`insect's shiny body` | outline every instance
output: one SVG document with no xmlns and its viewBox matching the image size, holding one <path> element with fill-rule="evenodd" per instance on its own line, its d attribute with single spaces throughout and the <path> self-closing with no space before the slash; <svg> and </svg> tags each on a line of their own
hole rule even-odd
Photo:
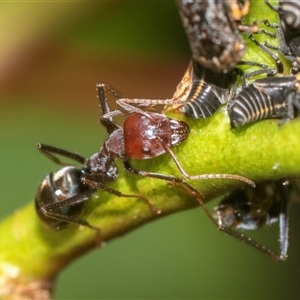
<svg viewBox="0 0 300 300">
<path fill-rule="evenodd" d="M 265 0 L 266 4 L 272 9 L 276 11 L 279 15 L 280 21 L 280 25 L 278 29 L 278 33 L 280 42 L 280 46 L 279 49 L 286 57 L 292 61 L 292 72 L 295 74 L 299 72 L 300 68 L 300 2 L 296 1 L 280 0 L 277 7 L 273 6 L 269 2 Z"/>
<path fill-rule="evenodd" d="M 222 221 L 224 225 L 240 229 L 251 230 L 256 230 L 264 225 L 270 225 L 278 221 L 280 210 L 280 205 L 282 193 L 285 187 L 280 179 L 280 181 L 267 181 L 256 184 L 256 189 L 245 187 L 235 190 L 223 199 L 215 209 Z"/>
<path fill-rule="evenodd" d="M 300 1 L 292 1 L 280 0 L 279 3 L 278 11 L 281 22 L 281 26 L 283 31 L 286 43 L 290 48 L 293 54 L 300 59 Z"/>
<path fill-rule="evenodd" d="M 300 75 L 294 76 L 270 77 L 259 79 L 241 90 L 228 105 L 228 112 L 232 127 L 239 127 L 258 120 L 273 118 L 282 119 L 280 123 L 281 124 L 290 119 L 294 118 L 295 114 L 295 109 L 300 110 Z"/>
<path fill-rule="evenodd" d="M 274 181 L 269 180 L 257 184 L 256 189 L 248 188 L 247 186 L 234 191 L 224 198 L 215 209 L 217 217 L 220 223 L 224 224 L 225 226 L 234 227 L 238 229 L 251 230 L 256 230 L 260 228 L 264 225 L 271 225 L 279 220 L 280 226 L 280 258 L 285 259 L 287 255 L 288 241 L 288 227 L 287 204 L 290 198 L 292 189 L 289 183 L 284 180 L 278 180 Z"/>
<path fill-rule="evenodd" d="M 240 77 L 243 85 L 247 84 L 246 83 L 245 79 L 256 75 L 266 73 L 268 74 L 273 72 L 273 69 L 268 69 L 266 65 L 259 64 L 254 62 L 243 62 L 246 64 L 260 67 L 261 69 L 249 72 L 244 75 L 243 71 L 237 68 L 227 73 L 216 73 L 202 66 L 196 61 L 192 59 L 181 81 L 177 86 L 177 87 L 172 99 L 177 100 L 170 110 L 178 111 L 185 114 L 189 118 L 193 118 L 197 119 L 210 117 L 216 112 L 221 105 L 226 103 L 232 99 L 236 93 L 237 88 L 236 84 L 238 75 Z"/>
<path fill-rule="evenodd" d="M 238 21 L 249 12 L 250 1 L 244 1 L 243 6 L 240 1 L 222 0 L 196 0 L 192 1 L 184 0 L 177 0 L 179 11 L 190 45 L 193 54 L 193 58 L 203 66 L 215 72 L 227 72 L 234 68 L 236 64 L 240 61 L 245 52 L 245 47 L 243 39 L 240 35 L 236 21 Z"/>
<path fill-rule="evenodd" d="M 86 202 L 95 191 L 96 190 L 86 185 L 81 181 L 81 177 L 83 174 L 83 170 L 70 166 L 66 166 L 57 171 L 50 173 L 44 178 L 39 187 L 35 202 L 36 210 L 39 217 L 45 225 L 47 227 L 52 230 L 62 230 L 71 222 L 77 222 L 80 214 L 82 211 Z"/>
<path fill-rule="evenodd" d="M 179 84 L 173 96 L 174 99 L 179 99 L 183 102 L 179 106 L 178 111 L 184 113 L 187 117 L 196 119 L 209 117 L 213 115 L 221 105 L 227 102 L 229 96 L 231 83 L 233 82 L 235 77 L 233 72 L 217 74 L 203 67 L 194 60 L 192 60 L 182 80 Z"/>
</svg>

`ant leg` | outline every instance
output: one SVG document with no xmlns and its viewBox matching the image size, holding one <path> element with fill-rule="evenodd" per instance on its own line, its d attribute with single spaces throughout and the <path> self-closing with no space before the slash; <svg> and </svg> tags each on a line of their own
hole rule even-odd
<svg viewBox="0 0 300 300">
<path fill-rule="evenodd" d="M 111 118 L 110 116 L 106 117 L 106 115 L 100 117 L 100 123 L 106 128 L 107 134 L 110 134 L 115 131 L 121 128 L 120 126 L 116 124 L 112 121 L 111 122 Z M 109 112 L 108 114 L 110 114 Z"/>
<path fill-rule="evenodd" d="M 132 167 L 129 161 L 123 161 L 124 166 L 126 171 L 129 173 L 145 177 L 149 177 L 163 180 L 173 182 L 177 182 L 179 183 L 184 182 L 183 179 L 180 178 L 173 175 L 166 175 L 158 173 L 151 172 L 143 170 L 135 169 L 137 168 Z"/>
<path fill-rule="evenodd" d="M 107 186 L 98 180 L 97 175 L 89 174 L 91 175 L 85 175 L 81 178 L 83 183 L 95 188 L 101 189 L 119 197 L 134 198 L 139 198 L 141 199 L 147 204 L 154 214 L 159 214 L 162 212 L 161 211 L 156 209 L 150 201 L 150 200 L 142 195 L 138 194 L 124 194 L 117 190 L 111 188 Z"/>
<path fill-rule="evenodd" d="M 207 208 L 203 201 L 203 197 L 198 191 L 188 184 L 185 182 L 180 183 L 174 182 L 168 184 L 181 188 L 196 199 L 200 206 L 211 221 L 219 230 L 245 243 L 259 251 L 265 254 L 266 254 L 276 261 L 283 260 L 284 260 L 284 258 L 278 255 L 269 249 L 262 245 L 256 242 L 243 234 L 237 232 L 231 229 L 223 224 L 220 217 L 218 218 L 218 222 L 216 221 Z"/>
<path fill-rule="evenodd" d="M 99 100 L 102 112 L 102 116 L 103 115 L 109 112 L 110 110 L 108 106 L 108 102 L 105 94 L 105 90 L 104 85 L 106 85 L 101 83 L 96 85 L 97 89 L 98 95 Z"/>
<path fill-rule="evenodd" d="M 98 96 L 100 103 L 101 108 L 102 110 L 102 114 L 104 115 L 110 112 L 107 99 L 105 95 L 105 91 L 109 92 L 111 95 L 117 99 L 121 97 L 119 95 L 110 85 L 103 83 L 98 83 L 96 87 L 97 87 Z"/>
<path fill-rule="evenodd" d="M 135 112 L 144 115 L 150 119 L 155 122 L 151 115 L 144 111 L 129 104 L 132 100 L 134 104 L 135 103 L 139 103 L 143 105 L 144 101 L 155 101 L 157 100 L 145 99 L 122 99 L 119 95 L 110 85 L 106 84 L 98 84 L 97 86 L 100 104 L 103 112 L 102 118 L 101 116 L 100 121 L 102 125 L 106 127 L 108 134 L 119 128 L 119 126 L 112 122 L 112 118 L 118 116 L 125 114 L 122 111 L 118 110 L 110 112 L 107 103 L 107 99 L 105 95 L 105 91 L 109 92 L 113 96 L 117 99 L 117 104 L 125 111 L 130 113 Z"/>
<path fill-rule="evenodd" d="M 118 125 L 113 122 L 112 118 L 115 116 L 122 115 L 121 111 L 110 112 L 107 99 L 105 93 L 105 91 L 107 91 L 116 98 L 119 97 L 116 91 L 110 86 L 108 84 L 100 83 L 101 84 L 97 84 L 97 86 L 98 96 L 102 112 L 102 116 L 100 117 L 100 121 L 102 125 L 106 128 L 108 134 L 109 134 L 116 130 L 120 128 Z"/>
<path fill-rule="evenodd" d="M 85 162 L 85 158 L 77 153 L 66 150 L 56 147 L 39 143 L 38 143 L 37 147 L 40 152 L 42 153 L 51 160 L 60 165 L 66 166 L 70 165 L 63 162 L 57 157 L 56 158 L 55 154 L 72 159 L 82 164 L 86 163 Z"/>
<path fill-rule="evenodd" d="M 165 105 L 178 105 L 176 104 L 182 105 L 182 99 L 137 99 L 121 98 L 117 100 L 117 104 L 127 112 L 130 113 L 137 113 L 145 116 L 154 122 L 155 122 L 151 115 L 150 115 L 146 112 L 143 110 L 132 105 L 133 104 L 137 104 L 141 106 Z"/>
<path fill-rule="evenodd" d="M 98 83 L 96 87 L 97 87 L 98 95 L 100 102 L 101 107 L 103 112 L 103 114 L 105 114 L 110 111 L 107 102 L 108 102 L 105 95 L 105 91 L 112 95 L 114 98 L 119 99 L 120 97 L 119 93 L 110 85 L 105 83 Z"/>
<path fill-rule="evenodd" d="M 167 151 L 167 148 L 166 151 L 170 154 L 176 165 L 179 170 L 184 177 L 189 180 L 193 180 L 216 179 L 227 179 L 238 180 L 246 183 L 252 186 L 253 187 L 255 187 L 255 183 L 249 179 L 245 177 L 239 175 L 229 174 L 204 174 L 192 176 L 188 175 L 178 161 L 177 157 L 175 155 L 171 150 L 169 147 Z M 172 182 L 180 182 L 178 183 L 184 182 L 184 180 L 180 178 L 173 175 L 165 175 L 163 174 L 150 172 L 133 168 L 128 161 L 124 161 L 123 163 L 126 171 L 128 172 L 136 175 L 150 177 L 164 180 Z"/>
<path fill-rule="evenodd" d="M 169 99 L 146 99 L 132 98 L 134 99 L 126 98 L 119 98 L 117 101 L 117 103 L 127 111 L 132 112 L 138 112 L 134 110 L 137 109 L 131 105 L 129 104 L 136 104 L 140 106 L 145 106 L 162 105 L 177 104 L 182 102 L 182 100 L 177 100 L 173 98 Z"/>
<path fill-rule="evenodd" d="M 149 117 L 146 112 L 141 109 L 135 107 L 130 104 L 137 104 L 141 106 L 163 105 L 172 104 L 182 103 L 182 100 L 168 99 L 137 99 L 121 98 L 117 92 L 111 86 L 107 84 L 102 83 L 97 85 L 97 89 L 101 107 L 102 109 L 104 119 L 110 119 L 111 122 L 113 117 L 118 116 L 123 114 L 123 112 L 119 110 L 113 111 L 115 112 L 110 112 L 107 103 L 107 99 L 105 95 L 105 91 L 109 93 L 117 99 L 117 104 L 125 111 L 131 113 L 137 113 L 145 115 Z"/>
<path fill-rule="evenodd" d="M 246 183 L 252 186 L 253 187 L 255 187 L 255 183 L 249 179 L 245 177 L 239 175 L 231 174 L 208 174 L 194 175 L 192 176 L 187 174 L 179 162 L 176 156 L 173 152 L 168 146 L 164 145 L 163 145 L 166 152 L 168 152 L 174 161 L 177 167 L 183 176 L 184 177 L 189 180 L 194 180 L 213 179 L 227 179 L 238 180 Z"/>
<path fill-rule="evenodd" d="M 102 116 L 103 118 L 107 119 L 120 116 L 124 115 L 124 113 L 120 110 L 114 110 L 116 111 L 109 112 Z"/>
<path fill-rule="evenodd" d="M 62 214 L 54 211 L 56 210 L 60 210 L 64 208 L 68 207 L 88 201 L 90 196 L 96 191 L 94 190 L 89 190 L 81 194 L 62 201 L 54 203 L 52 203 L 39 207 L 39 211 L 45 216 L 54 219 L 68 223 L 71 223 L 81 225 L 97 231 L 97 240 L 100 244 L 102 240 L 101 239 L 100 229 L 99 228 L 92 225 L 88 222 L 80 218 L 78 218 Z"/>
</svg>

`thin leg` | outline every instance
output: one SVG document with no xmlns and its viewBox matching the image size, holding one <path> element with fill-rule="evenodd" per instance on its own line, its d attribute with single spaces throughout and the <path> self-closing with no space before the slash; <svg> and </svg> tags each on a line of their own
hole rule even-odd
<svg viewBox="0 0 300 300">
<path fill-rule="evenodd" d="M 276 55 L 267 48 L 267 47 L 256 40 L 254 39 L 252 35 L 249 35 L 249 39 L 253 42 L 262 50 L 269 55 L 275 61 L 277 68 L 277 69 L 279 73 L 283 73 L 284 68 L 282 63 L 278 56 Z"/>
<path fill-rule="evenodd" d="M 120 126 L 119 126 L 113 122 L 112 117 L 114 116 L 112 112 L 110 112 L 107 99 L 105 93 L 105 91 L 109 91 L 115 98 L 119 97 L 117 92 L 110 86 L 107 84 L 99 83 L 101 84 L 97 84 L 97 86 L 98 96 L 102 112 L 102 116 L 100 117 L 100 121 L 102 125 L 106 128 L 108 134 L 109 134 L 116 130 L 120 128 Z M 120 112 L 122 115 L 122 112 L 118 111 L 115 112 Z"/>
<path fill-rule="evenodd" d="M 138 112 L 134 110 L 136 109 L 136 108 L 128 104 L 135 104 L 141 106 L 145 106 L 164 105 L 179 104 L 183 101 L 182 100 L 172 99 L 174 98 L 166 99 L 146 99 L 132 98 L 134 99 L 126 98 L 119 98 L 117 101 L 117 103 L 127 111 L 132 112 Z"/>
<path fill-rule="evenodd" d="M 286 260 L 287 256 L 288 246 L 288 234 L 289 228 L 287 214 L 285 213 L 280 213 L 279 218 L 280 234 L 279 238 L 280 244 L 280 259 L 282 260 Z"/>
<path fill-rule="evenodd" d="M 175 182 L 173 183 L 169 183 L 182 189 L 195 198 L 196 200 L 204 211 L 205 213 L 214 225 L 221 231 L 245 243 L 259 251 L 265 254 L 266 254 L 276 261 L 283 260 L 285 260 L 283 258 L 264 246 L 256 242 L 250 238 L 231 229 L 227 227 L 222 223 L 221 218 L 218 218 L 218 222 L 216 221 L 207 208 L 203 201 L 203 195 L 202 195 L 196 190 L 191 186 L 185 182 L 180 184 Z"/>
<path fill-rule="evenodd" d="M 111 188 L 102 183 L 101 181 L 97 180 L 97 176 L 96 174 L 94 175 L 86 175 L 82 177 L 82 182 L 92 187 L 101 189 L 106 191 L 118 197 L 135 198 L 139 198 L 141 199 L 147 204 L 154 214 L 159 214 L 162 212 L 161 211 L 156 209 L 150 201 L 150 200 L 143 196 L 144 195 L 136 194 L 124 194 L 117 190 Z"/>
<path fill-rule="evenodd" d="M 107 99 L 105 93 L 106 90 L 111 92 L 110 93 L 117 99 L 120 98 L 117 92 L 113 89 L 112 89 L 110 85 L 102 83 L 98 83 L 100 84 L 97 84 L 97 88 L 98 96 L 102 112 L 102 115 L 104 115 L 110 112 Z"/>
<path fill-rule="evenodd" d="M 71 216 L 61 213 L 59 213 L 59 210 L 63 210 L 63 208 L 71 207 L 72 206 L 77 204 L 81 204 L 89 200 L 89 198 L 95 191 L 96 190 L 89 189 L 89 190 L 83 193 L 59 202 L 53 203 L 52 203 L 39 207 L 39 211 L 45 216 L 59 221 L 81 225 L 87 227 L 91 229 L 96 230 L 97 234 L 97 244 L 100 244 L 102 240 L 101 237 L 100 230 L 99 228 L 92 225 L 88 222 L 82 219 L 77 217 Z"/>
<path fill-rule="evenodd" d="M 137 169 L 131 166 L 132 165 L 128 162 L 130 161 L 124 161 L 123 163 L 126 171 L 133 174 L 145 177 L 149 177 L 163 180 L 172 182 L 176 182 L 180 183 L 185 181 L 184 180 L 178 177 L 171 175 L 166 175 L 158 173 L 150 172 L 142 170 Z"/>
<path fill-rule="evenodd" d="M 194 180 L 213 179 L 229 179 L 238 180 L 246 183 L 254 187 L 255 187 L 255 183 L 249 179 L 245 177 L 239 175 L 229 174 L 210 174 L 192 175 L 188 175 L 179 162 L 177 158 L 173 152 L 169 147 L 165 146 L 164 147 L 164 148 L 170 155 L 174 161 L 177 167 L 181 173 L 186 179 L 190 180 Z"/>
<path fill-rule="evenodd" d="M 65 166 L 69 166 L 71 164 L 62 162 L 55 154 L 72 159 L 82 164 L 86 163 L 85 162 L 85 158 L 77 153 L 66 150 L 56 147 L 39 143 L 38 143 L 37 147 L 40 152 L 41 152 L 51 160 L 55 162 L 57 164 Z"/>
</svg>

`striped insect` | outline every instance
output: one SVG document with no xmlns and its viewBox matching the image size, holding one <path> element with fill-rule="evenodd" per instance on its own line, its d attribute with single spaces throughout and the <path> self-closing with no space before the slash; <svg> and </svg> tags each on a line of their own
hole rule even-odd
<svg viewBox="0 0 300 300">
<path fill-rule="evenodd" d="M 192 1 L 184 0 L 177 0 L 179 11 L 190 45 L 194 59 L 203 66 L 215 72 L 227 72 L 233 69 L 238 62 L 240 61 L 246 50 L 244 42 L 239 33 L 239 29 L 252 32 L 254 29 L 248 26 L 244 26 L 238 23 L 250 10 L 250 0 L 241 1 L 233 0 L 196 0 Z"/>
<path fill-rule="evenodd" d="M 283 53 L 286 57 L 292 61 L 292 71 L 294 74 L 300 71 L 300 5 L 299 1 L 294 1 L 280 0 L 277 7 L 270 4 L 269 1 L 265 0 L 265 2 L 268 6 L 279 14 L 280 21 L 280 25 L 278 28 L 278 32 L 280 43 L 280 47 L 275 47 L 267 44 L 267 46 L 278 50 Z"/>
<path fill-rule="evenodd" d="M 175 103 L 172 107 L 171 110 L 183 113 L 188 117 L 197 119 L 210 117 L 216 112 L 221 105 L 227 103 L 235 94 L 237 86 L 236 88 L 237 77 L 240 76 L 243 85 L 246 85 L 246 78 L 265 73 L 273 73 L 273 70 L 268 68 L 268 66 L 258 63 L 249 61 L 240 63 L 238 64 L 245 64 L 259 67 L 260 69 L 244 74 L 241 69 L 236 68 L 227 73 L 216 73 L 202 66 L 196 61 L 192 59 L 186 71 L 173 96 Z"/>
<path fill-rule="evenodd" d="M 192 60 L 182 80 L 178 85 L 173 97 L 175 99 L 181 99 L 181 103 L 173 106 L 173 109 L 185 114 L 188 118 L 206 118 L 212 116 L 222 104 L 226 103 L 230 93 L 230 88 L 236 77 L 234 72 L 216 74 L 212 71 L 203 67 L 197 61 Z"/>
<path fill-rule="evenodd" d="M 228 112 L 231 124 L 233 128 L 242 126 L 259 120 L 273 118 L 281 119 L 279 125 L 280 125 L 289 120 L 294 118 L 296 114 L 300 109 L 300 74 L 294 76 L 272 77 L 268 77 L 254 81 L 254 82 L 241 90 L 228 105 Z"/>
<path fill-rule="evenodd" d="M 221 201 L 217 207 L 215 207 L 215 215 L 219 224 L 230 227 L 246 230 L 256 230 L 265 225 L 269 226 L 279 221 L 279 233 L 280 249 L 279 260 L 285 260 L 287 256 L 288 244 L 288 222 L 287 205 L 292 193 L 292 185 L 286 180 L 280 180 L 271 180 L 258 183 L 255 189 L 246 186 L 232 192 Z"/>
</svg>

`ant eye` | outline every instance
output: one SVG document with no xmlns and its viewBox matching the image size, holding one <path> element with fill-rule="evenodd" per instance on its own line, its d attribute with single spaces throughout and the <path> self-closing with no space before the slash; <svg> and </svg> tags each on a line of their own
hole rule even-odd
<svg viewBox="0 0 300 300">
<path fill-rule="evenodd" d="M 142 153 L 146 155 L 150 155 L 151 154 L 151 150 L 148 148 L 143 148 L 142 151 Z"/>
</svg>

